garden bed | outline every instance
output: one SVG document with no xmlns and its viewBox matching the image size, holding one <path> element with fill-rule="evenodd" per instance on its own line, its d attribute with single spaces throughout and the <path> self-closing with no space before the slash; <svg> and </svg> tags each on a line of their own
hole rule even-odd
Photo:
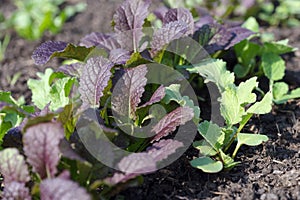
<svg viewBox="0 0 300 200">
<path fill-rule="evenodd" d="M 169 166 L 149 175 L 145 175 L 143 185 L 127 189 L 119 194 L 127 199 L 229 199 L 300 199 L 300 100 L 295 100 L 282 105 L 273 107 L 272 113 L 252 118 L 245 128 L 249 132 L 266 134 L 270 140 L 257 147 L 243 146 L 237 155 L 236 160 L 242 162 L 230 171 L 213 174 L 206 174 L 188 164 L 193 158 L 198 156 L 198 151 L 191 147 L 183 156 Z M 110 32 L 110 22 L 114 10 L 120 1 L 88 0 L 88 6 L 85 12 L 78 14 L 66 23 L 61 33 L 55 36 L 45 35 L 41 41 L 25 41 L 14 34 L 7 50 L 5 60 L 0 63 L 0 89 L 7 91 L 12 91 L 12 95 L 17 98 L 24 95 L 28 103 L 30 99 L 30 93 L 26 85 L 28 79 L 36 76 L 36 72 L 43 71 L 47 67 L 58 67 L 59 60 L 52 61 L 43 67 L 36 66 L 31 58 L 33 50 L 44 41 L 50 40 L 71 42 L 76 44 L 83 36 L 93 31 Z M 287 72 L 284 80 L 294 88 L 300 86 L 300 50 L 283 56 L 287 63 Z M 264 28 L 264 32 L 273 32 L 276 39 L 282 39 L 289 38 L 291 46 L 300 48 L 300 29 L 279 28 Z M 9 0 L 3 0 L 1 4 L 1 9 L 10 9 Z M 13 85 L 11 80 L 17 72 L 21 72 L 20 76 Z M 204 109 L 207 105 L 201 105 Z"/>
</svg>

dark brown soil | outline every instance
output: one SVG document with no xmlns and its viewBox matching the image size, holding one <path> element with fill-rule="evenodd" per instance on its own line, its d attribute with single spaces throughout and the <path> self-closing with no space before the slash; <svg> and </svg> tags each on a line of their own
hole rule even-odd
<svg viewBox="0 0 300 200">
<path fill-rule="evenodd" d="M 300 199 L 300 100 L 280 106 L 275 106 L 271 114 L 253 118 L 246 128 L 247 131 L 263 133 L 269 136 L 270 140 L 259 147 L 242 147 L 236 158 L 241 164 L 230 171 L 217 174 L 206 174 L 189 166 L 189 161 L 198 154 L 192 147 L 178 160 L 169 166 L 153 174 L 145 176 L 143 185 L 123 191 L 115 198 L 136 199 L 233 199 Z M 86 11 L 77 15 L 66 23 L 61 33 L 55 36 L 46 35 L 39 41 L 26 41 L 13 34 L 11 42 L 6 53 L 6 59 L 0 63 L 0 89 L 10 91 L 16 97 L 25 96 L 28 103 L 30 94 L 27 88 L 26 83 L 29 78 L 36 77 L 35 73 L 49 67 L 56 68 L 59 64 L 58 60 L 51 62 L 45 66 L 35 66 L 31 58 L 32 51 L 42 42 L 48 40 L 60 40 L 77 44 L 84 35 L 94 31 L 110 32 L 110 22 L 114 9 L 122 0 L 87 0 L 88 6 Z M 287 62 L 287 75 L 284 79 L 294 87 L 300 87 L 300 51 L 283 56 Z M 275 34 L 276 39 L 282 39 L 289 38 L 293 46 L 300 48 L 300 28 L 288 29 L 269 28 L 264 30 Z M 0 10 L 9 13 L 13 8 L 9 0 L 0 0 Z M 18 72 L 22 73 L 14 85 L 10 84 L 10 79 Z M 68 3 L 74 3 L 78 0 L 69 0 Z"/>
</svg>

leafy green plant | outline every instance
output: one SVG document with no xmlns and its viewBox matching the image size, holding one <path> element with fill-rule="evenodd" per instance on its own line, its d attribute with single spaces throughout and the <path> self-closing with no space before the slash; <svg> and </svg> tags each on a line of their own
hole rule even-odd
<svg viewBox="0 0 300 200">
<path fill-rule="evenodd" d="M 262 99 L 261 101 L 257 101 L 257 95 L 252 91 L 258 87 L 257 77 L 254 77 L 236 86 L 234 83 L 235 79 L 234 74 L 226 70 L 226 63 L 221 60 L 215 60 L 211 59 L 185 69 L 192 73 L 197 73 L 205 78 L 205 82 L 212 82 L 217 86 L 221 96 L 218 100 L 220 103 L 220 112 L 225 121 L 225 126 L 220 126 L 211 122 L 205 121 L 199 124 L 198 131 L 204 139 L 193 143 L 195 147 L 200 150 L 201 157 L 195 159 L 191 161 L 191 165 L 206 172 L 214 173 L 220 171 L 224 168 L 229 169 L 239 163 L 233 160 L 239 148 L 242 144 L 253 146 L 258 145 L 267 140 L 267 136 L 258 134 L 252 134 L 242 133 L 241 131 L 253 114 L 264 114 L 271 111 L 272 99 L 272 93 L 268 92 Z M 238 142 L 232 155 L 228 155 L 228 150 L 236 139 Z"/>
<path fill-rule="evenodd" d="M 11 27 L 22 37 L 32 40 L 36 39 L 41 38 L 45 31 L 49 31 L 54 34 L 60 31 L 64 24 L 66 20 L 73 16 L 77 12 L 81 12 L 85 9 L 86 5 L 85 3 L 79 3 L 75 5 L 66 6 L 66 7 L 62 9 L 59 7 L 65 0 L 48 0 L 44 1 L 34 0 L 14 0 L 14 4 L 15 4 L 17 8 L 9 18 L 5 22 L 5 28 L 9 28 Z"/>
<path fill-rule="evenodd" d="M 273 98 L 275 103 L 285 103 L 287 100 L 300 97 L 299 89 L 295 89 L 289 93 L 289 89 L 287 84 L 279 82 L 277 83 L 274 82 L 282 80 L 285 74 L 285 68 L 286 70 L 285 62 L 280 55 L 298 50 L 288 45 L 288 39 L 275 42 L 273 41 L 264 42 L 260 44 L 251 41 L 252 37 L 247 39 L 234 46 L 234 48 L 238 61 L 234 68 L 235 75 L 239 78 L 243 78 L 256 75 L 257 76 L 266 76 L 269 80 L 269 86 L 273 93 Z M 249 18 L 244 24 L 243 26 L 253 31 L 258 32 L 260 27 L 254 18 Z M 259 34 L 256 35 L 259 37 Z"/>
</svg>

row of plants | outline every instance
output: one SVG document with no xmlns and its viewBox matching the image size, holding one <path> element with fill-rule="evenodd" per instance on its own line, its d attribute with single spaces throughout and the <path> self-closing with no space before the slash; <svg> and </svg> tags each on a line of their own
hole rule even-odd
<svg viewBox="0 0 300 200">
<path fill-rule="evenodd" d="M 5 51 L 10 40 L 10 33 L 12 29 L 21 37 L 27 40 L 35 40 L 39 39 L 43 36 L 46 31 L 50 32 L 52 34 L 57 34 L 62 28 L 65 22 L 77 13 L 83 11 L 86 7 L 86 3 L 78 3 L 74 5 L 63 5 L 66 3 L 65 0 L 48 0 L 44 1 L 32 0 L 14 0 L 13 3 L 16 8 L 9 16 L 7 16 L 0 12 L 0 31 L 5 34 L 0 34 L 0 61 L 4 59 Z"/>
<path fill-rule="evenodd" d="M 30 79 L 27 84 L 32 93 L 32 105 L 27 105 L 24 101 L 14 99 L 8 91 L 0 91 L 0 145 L 0 171 L 4 178 L 4 187 L 0 197 L 7 199 L 73 199 L 110 198 L 128 186 L 135 186 L 142 182 L 142 175 L 153 172 L 165 166 L 181 155 L 191 144 L 199 150 L 199 157 L 189 162 L 192 166 L 208 173 L 214 173 L 230 169 L 240 163 L 234 158 L 242 145 L 256 146 L 269 139 L 266 135 L 244 132 L 244 127 L 253 115 L 269 114 L 273 104 L 281 104 L 291 99 L 300 97 L 300 88 L 289 91 L 289 86 L 282 81 L 285 71 L 285 62 L 280 55 L 297 50 L 288 45 L 288 40 L 278 41 L 262 41 L 258 24 L 254 18 L 250 18 L 242 25 L 233 25 L 229 22 L 220 22 L 209 16 L 196 15 L 185 8 L 158 9 L 151 15 L 148 10 L 150 5 L 149 1 L 135 0 L 126 0 L 116 11 L 113 18 L 114 33 L 92 33 L 82 38 L 79 46 L 60 41 L 47 41 L 35 50 L 32 57 L 37 65 L 44 65 L 52 58 L 63 58 L 67 60 L 56 70 L 46 69 L 44 73 L 37 73 L 39 79 Z M 212 104 L 217 103 L 216 107 L 207 108 L 213 110 L 210 121 L 202 120 L 199 104 L 206 82 Z M 231 67 L 222 59 L 223 51 L 234 50 L 237 60 L 236 65 Z M 262 76 L 268 79 L 267 90 L 260 89 Z M 194 141 L 196 132 L 201 135 L 202 140 Z"/>
</svg>

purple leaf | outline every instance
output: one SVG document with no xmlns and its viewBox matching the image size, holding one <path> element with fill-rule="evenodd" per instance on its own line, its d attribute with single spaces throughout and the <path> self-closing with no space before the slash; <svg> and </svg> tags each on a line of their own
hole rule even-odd
<svg viewBox="0 0 300 200">
<path fill-rule="evenodd" d="M 135 112 L 139 103 L 141 102 L 141 98 L 143 93 L 145 89 L 143 88 L 146 86 L 147 82 L 146 76 L 147 72 L 147 68 L 146 65 L 141 65 L 139 66 L 134 68 L 126 69 L 125 72 L 122 77 L 117 83 L 115 86 L 113 93 L 112 100 L 112 107 L 113 111 L 117 113 L 118 115 L 128 117 L 135 118 Z"/>
<path fill-rule="evenodd" d="M 119 183 L 123 183 L 131 179 L 135 178 L 141 174 L 134 173 L 128 174 L 119 173 L 115 173 L 113 176 L 105 179 L 104 182 L 105 183 L 111 186 L 113 186 Z"/>
<path fill-rule="evenodd" d="M 206 24 L 210 24 L 215 23 L 215 21 L 213 17 L 209 15 L 206 15 L 200 18 L 200 19 L 196 21 L 194 25 L 197 30 L 199 29 Z"/>
<path fill-rule="evenodd" d="M 180 38 L 188 34 L 188 26 L 185 22 L 177 21 L 173 21 L 175 22 L 171 22 L 165 25 L 160 29 L 156 30 L 153 35 L 153 38 L 151 44 L 151 51 L 152 55 L 154 55 L 172 41 Z"/>
<path fill-rule="evenodd" d="M 127 174 L 132 173 L 134 173 L 139 174 L 152 172 L 156 170 L 156 163 L 150 155 L 146 153 L 133 153 L 128 156 L 123 158 L 118 164 L 118 169 Z"/>
<path fill-rule="evenodd" d="M 185 123 L 189 121 L 194 117 L 194 113 L 192 108 L 185 106 L 184 107 L 180 107 L 176 109 L 164 117 L 152 128 L 152 132 L 153 132 L 156 134 L 154 138 L 150 141 L 152 142 L 157 141 L 163 137 L 167 136 L 170 133 L 176 130 L 176 127 L 180 125 L 184 125 Z"/>
<path fill-rule="evenodd" d="M 169 10 L 165 15 L 163 19 L 163 24 L 165 25 L 171 22 L 178 21 L 180 21 L 185 23 L 188 25 L 188 29 L 187 34 L 192 34 L 194 31 L 194 20 L 192 15 L 188 9 L 184 8 L 176 8 L 172 9 L 169 9 Z"/>
<path fill-rule="evenodd" d="M 113 63 L 119 65 L 126 64 L 126 63 L 130 58 L 130 52 L 126 51 L 128 50 L 120 49 L 121 48 L 117 49 L 111 50 L 109 57 L 109 60 Z"/>
<path fill-rule="evenodd" d="M 162 22 L 165 15 L 168 11 L 169 10 L 166 6 L 162 6 L 158 8 L 153 11 L 154 15 L 159 19 L 160 19 Z"/>
<path fill-rule="evenodd" d="M 80 45 L 86 46 L 87 47 L 91 47 L 95 46 L 106 49 L 106 50 L 110 51 L 114 49 L 117 49 L 121 47 L 117 40 L 116 41 L 116 36 L 113 34 L 107 34 L 95 32 L 94 32 L 90 34 L 81 39 Z"/>
<path fill-rule="evenodd" d="M 41 123 L 27 128 L 26 132 L 23 137 L 24 149 L 25 154 L 27 158 L 28 163 L 33 167 L 33 171 L 39 173 L 40 177 L 43 178 L 49 176 L 53 177 L 57 171 L 57 165 L 60 159 L 59 154 L 60 154 L 59 145 L 60 141 L 64 136 L 64 130 L 60 123 L 49 122 L 47 123 Z"/>
<path fill-rule="evenodd" d="M 33 53 L 32 57 L 37 65 L 42 65 L 48 62 L 50 59 L 53 53 L 62 51 L 67 47 L 67 43 L 59 41 L 49 41 L 44 43 L 36 49 Z"/>
<path fill-rule="evenodd" d="M 6 200 L 30 200 L 32 199 L 30 195 L 29 189 L 25 186 L 25 183 L 16 182 L 13 182 L 5 184 L 5 186 L 2 194 L 0 195 L 1 199 Z"/>
<path fill-rule="evenodd" d="M 26 164 L 23 156 L 19 154 L 18 150 L 14 148 L 8 148 L 1 151 L 0 152 L 0 171 L 1 173 L 4 177 L 4 183 L 7 184 L 15 181 L 16 182 L 24 183 L 29 181 L 30 179 L 27 165 Z"/>
<path fill-rule="evenodd" d="M 100 99 L 103 95 L 103 91 L 108 84 L 109 78 L 110 80 L 111 73 L 110 71 L 113 66 L 113 65 L 108 59 L 101 57 L 93 57 L 95 58 L 90 58 L 85 66 L 82 71 L 82 74 L 79 81 L 80 82 L 79 91 L 80 95 L 81 93 L 81 101 L 82 99 L 84 105 L 95 106 L 99 105 L 99 101 Z"/>
<path fill-rule="evenodd" d="M 82 63 L 75 63 L 68 65 L 64 65 L 60 66 L 57 70 L 57 72 L 61 72 L 69 76 L 74 77 L 78 77 L 80 76 L 80 72 L 83 65 Z"/>
<path fill-rule="evenodd" d="M 66 180 L 65 178 L 56 178 L 52 179 L 47 179 L 42 181 L 40 185 L 40 192 L 41 200 L 91 200 L 91 198 L 84 188 L 81 188 L 77 183 L 70 180 Z"/>
<path fill-rule="evenodd" d="M 118 41 L 120 41 L 122 48 L 129 50 L 132 50 L 137 51 L 139 46 L 139 43 L 143 35 L 142 29 L 144 22 L 144 21 L 148 14 L 148 8 L 150 4 L 151 3 L 147 0 L 148 1 L 138 0 L 127 0 L 123 2 L 123 3 L 117 10 L 113 17 L 113 20 L 115 24 L 114 28 L 115 32 L 119 35 Z"/>
<path fill-rule="evenodd" d="M 167 158 L 172 154 L 176 152 L 177 149 L 184 146 L 182 142 L 176 141 L 178 140 L 169 139 L 165 140 L 163 139 L 158 142 L 153 144 L 152 146 L 147 149 L 147 153 L 153 158 L 155 162 L 159 162 Z"/>
<path fill-rule="evenodd" d="M 151 105 L 160 101 L 164 98 L 165 94 L 165 87 L 161 85 L 154 93 L 148 102 L 147 102 L 138 108 L 141 108 Z"/>
<path fill-rule="evenodd" d="M 204 46 L 204 47 L 210 54 L 215 52 L 219 50 L 226 50 L 253 34 L 253 32 L 247 29 L 238 26 L 236 27 L 226 27 L 225 25 L 221 25 L 216 23 L 211 23 L 213 24 L 207 24 L 203 26 L 197 31 L 195 32 L 194 37 L 200 44 Z"/>
</svg>

